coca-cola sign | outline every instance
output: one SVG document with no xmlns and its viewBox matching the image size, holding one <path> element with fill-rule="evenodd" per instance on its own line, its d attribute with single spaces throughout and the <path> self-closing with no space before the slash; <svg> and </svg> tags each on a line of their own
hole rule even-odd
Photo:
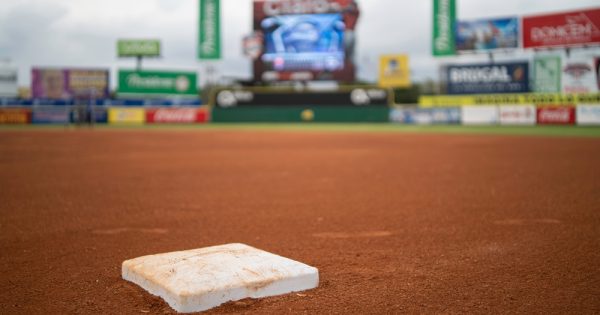
<svg viewBox="0 0 600 315">
<path fill-rule="evenodd" d="M 575 115 L 576 111 L 574 106 L 544 106 L 542 107 L 538 107 L 537 112 L 537 120 L 538 124 L 547 124 L 570 125 L 575 124 Z"/>
<path fill-rule="evenodd" d="M 152 109 L 146 111 L 146 122 L 151 123 L 192 123 L 205 122 L 209 119 L 206 110 L 190 109 L 170 109 L 164 108 L 162 109 Z"/>
<path fill-rule="evenodd" d="M 523 20 L 523 44 L 525 48 L 557 47 L 583 45 L 596 44 L 600 43 L 600 9 L 588 10 L 557 14 L 540 16 L 526 17 Z"/>
</svg>

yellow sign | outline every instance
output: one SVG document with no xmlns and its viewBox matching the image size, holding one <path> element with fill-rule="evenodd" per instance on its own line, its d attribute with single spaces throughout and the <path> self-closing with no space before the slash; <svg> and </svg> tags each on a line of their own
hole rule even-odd
<svg viewBox="0 0 600 315">
<path fill-rule="evenodd" d="M 386 88 L 406 88 L 411 86 L 409 59 L 407 55 L 383 55 L 380 57 L 379 78 L 379 86 Z"/>
<path fill-rule="evenodd" d="M 141 108 L 110 108 L 108 111 L 108 119 L 109 123 L 114 124 L 133 124 L 140 125 L 145 123 L 145 110 Z"/>
<path fill-rule="evenodd" d="M 418 103 L 422 107 L 452 107 L 474 105 L 512 105 L 516 104 L 523 105 L 566 105 L 589 104 L 596 104 L 600 103 L 600 94 L 531 94 L 501 94 L 479 95 L 452 95 L 430 96 L 421 96 Z"/>
</svg>

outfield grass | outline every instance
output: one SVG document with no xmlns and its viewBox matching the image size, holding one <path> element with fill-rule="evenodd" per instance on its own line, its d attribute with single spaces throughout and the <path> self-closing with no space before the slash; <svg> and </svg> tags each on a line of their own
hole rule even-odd
<svg viewBox="0 0 600 315">
<path fill-rule="evenodd" d="M 493 135 L 518 135 L 543 136 L 590 137 L 600 137 L 600 126 L 587 127 L 579 126 L 470 126 L 448 125 L 424 126 L 393 124 L 386 123 L 374 124 L 356 123 L 358 124 L 298 123 L 214 123 L 210 124 L 182 125 L 143 125 L 139 126 L 131 125 L 96 125 L 92 128 L 99 130 L 148 130 L 201 131 L 214 131 L 218 130 L 229 131 L 291 131 L 314 132 L 343 132 L 416 133 L 439 134 L 470 134 Z M 89 129 L 89 127 L 82 127 L 59 125 L 0 125 L 0 131 L 55 130 L 66 130 Z"/>
</svg>

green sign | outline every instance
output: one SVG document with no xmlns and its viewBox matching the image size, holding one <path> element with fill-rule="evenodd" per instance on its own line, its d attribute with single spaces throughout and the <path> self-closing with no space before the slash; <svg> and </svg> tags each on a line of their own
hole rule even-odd
<svg viewBox="0 0 600 315">
<path fill-rule="evenodd" d="M 146 57 L 156 57 L 160 56 L 161 49 L 160 40 L 119 40 L 117 44 L 117 53 L 119 57 L 135 57 L 139 56 Z"/>
<path fill-rule="evenodd" d="M 432 47 L 434 56 L 444 56 L 455 55 L 455 35 L 456 13 L 456 0 L 434 0 L 433 27 L 433 36 Z"/>
<path fill-rule="evenodd" d="M 197 78 L 196 73 L 190 72 L 175 72 L 153 71 L 145 71 L 119 70 L 118 91 L 119 94 L 128 94 L 152 96 L 153 95 L 160 96 L 164 95 L 183 96 L 197 96 Z"/>
<path fill-rule="evenodd" d="M 199 32 L 198 55 L 199 59 L 221 59 L 220 9 L 220 5 L 219 0 L 199 0 L 200 17 L 199 22 Z"/>
<path fill-rule="evenodd" d="M 541 56 L 534 58 L 533 81 L 533 92 L 550 93 L 557 93 L 561 92 L 561 56 Z"/>
</svg>

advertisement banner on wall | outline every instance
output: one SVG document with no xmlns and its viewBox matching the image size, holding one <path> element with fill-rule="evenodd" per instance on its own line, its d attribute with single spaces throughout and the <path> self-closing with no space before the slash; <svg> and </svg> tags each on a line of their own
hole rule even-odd
<svg viewBox="0 0 600 315">
<path fill-rule="evenodd" d="M 161 53 L 161 44 L 159 40 L 143 40 L 123 39 L 117 41 L 117 53 L 118 57 L 159 57 Z"/>
<path fill-rule="evenodd" d="M 500 123 L 502 125 L 535 125 L 537 118 L 537 113 L 535 105 L 504 105 L 499 107 Z"/>
<path fill-rule="evenodd" d="M 537 111 L 537 123 L 543 125 L 571 125 L 575 124 L 576 116 L 576 111 L 575 106 L 538 106 Z"/>
<path fill-rule="evenodd" d="M 600 104 L 593 105 L 577 105 L 577 125 L 600 125 Z"/>
<path fill-rule="evenodd" d="M 41 107 L 35 107 L 32 112 L 32 124 L 66 124 L 70 122 L 71 110 L 67 107 L 50 107 L 45 106 Z"/>
<path fill-rule="evenodd" d="M 146 123 L 152 123 L 157 124 L 161 123 L 170 124 L 180 124 L 203 123 L 209 121 L 207 109 L 181 108 L 162 108 L 158 109 L 146 109 Z"/>
<path fill-rule="evenodd" d="M 562 69 L 562 91 L 565 93 L 581 94 L 582 93 L 594 93 L 598 92 L 598 83 L 596 62 L 594 57 L 585 57 L 572 57 L 565 60 Z"/>
<path fill-rule="evenodd" d="M 258 50 L 259 56 L 254 61 L 254 81 L 284 81 L 288 80 L 299 81 L 326 80 L 349 82 L 355 81 L 355 52 L 356 34 L 355 30 L 360 14 L 356 0 L 293 0 L 285 1 L 263 0 L 255 0 L 253 4 L 254 13 L 253 30 L 254 36 L 262 40 L 262 49 Z"/>
<path fill-rule="evenodd" d="M 118 92 L 119 96 L 165 96 L 198 97 L 197 86 L 197 77 L 196 73 L 190 72 L 145 71 L 125 70 L 119 70 L 118 77 Z"/>
<path fill-rule="evenodd" d="M 390 112 L 390 121 L 392 122 L 406 124 L 428 125 L 441 124 L 459 124 L 461 121 L 461 110 L 458 108 L 435 108 L 431 109 L 415 108 L 393 108 Z"/>
<path fill-rule="evenodd" d="M 433 0 L 433 27 L 432 50 L 434 56 L 446 56 L 455 55 L 455 36 L 456 14 L 456 0 Z"/>
<path fill-rule="evenodd" d="M 31 109 L 13 108 L 0 108 L 0 124 L 29 124 L 31 121 Z"/>
<path fill-rule="evenodd" d="M 388 106 L 388 93 L 386 89 L 371 87 L 355 88 L 342 91 L 322 92 L 298 92 L 291 90 L 286 91 L 280 90 L 276 92 L 257 89 L 229 89 L 218 91 L 214 103 L 217 107 L 226 108 L 256 106 L 342 106 L 355 106 L 359 107 L 384 106 Z"/>
<path fill-rule="evenodd" d="M 561 47 L 596 44 L 600 43 L 600 9 L 585 10 L 539 16 L 532 16 L 523 18 L 523 42 L 524 48 L 536 48 Z"/>
<path fill-rule="evenodd" d="M 108 122 L 112 124 L 128 124 L 139 125 L 144 124 L 145 120 L 145 110 L 142 108 L 122 108 L 114 107 L 108 109 Z"/>
<path fill-rule="evenodd" d="M 10 98 L 14 98 L 18 96 L 18 73 L 17 69 L 6 67 L 0 67 L 0 97 Z"/>
<path fill-rule="evenodd" d="M 199 17 L 200 15 L 199 24 L 198 58 L 202 60 L 203 59 L 216 60 L 221 58 L 221 47 L 220 4 L 220 0 L 199 0 Z"/>
<path fill-rule="evenodd" d="M 561 76 L 562 72 L 561 61 L 561 56 L 539 56 L 534 58 L 533 75 L 533 92 L 542 93 L 557 93 L 561 92 Z"/>
<path fill-rule="evenodd" d="M 422 107 L 451 107 L 471 105 L 484 105 L 491 104 L 500 105 L 504 104 L 506 105 L 517 104 L 522 105 L 535 104 L 539 105 L 542 104 L 546 105 L 559 104 L 596 104 L 600 103 L 600 93 L 584 94 L 570 94 L 548 93 L 544 94 L 530 93 L 524 94 L 506 94 L 472 95 L 453 95 L 431 96 L 421 96 L 419 99 L 419 105 Z"/>
<path fill-rule="evenodd" d="M 480 64 L 462 65 L 451 65 L 447 67 L 447 84 L 448 94 L 482 94 L 505 93 L 525 93 L 530 91 L 529 84 L 529 67 L 528 62 L 515 62 L 511 63 Z"/>
<path fill-rule="evenodd" d="M 461 108 L 462 124 L 465 125 L 493 125 L 499 123 L 499 111 L 497 106 L 465 106 Z"/>
<path fill-rule="evenodd" d="M 411 86 L 410 70 L 409 63 L 409 57 L 406 55 L 384 55 L 380 56 L 379 77 L 379 86 L 386 88 L 406 88 Z"/>
<path fill-rule="evenodd" d="M 56 69 L 32 68 L 31 85 L 33 98 L 54 99 L 71 99 L 80 96 L 84 97 L 105 98 L 109 97 L 109 70 L 95 69 Z"/>
<path fill-rule="evenodd" d="M 457 52 L 485 52 L 500 49 L 515 49 L 519 48 L 519 19 L 516 17 L 510 17 L 511 18 L 477 20 L 475 21 L 458 21 L 456 25 L 455 43 Z"/>
</svg>

